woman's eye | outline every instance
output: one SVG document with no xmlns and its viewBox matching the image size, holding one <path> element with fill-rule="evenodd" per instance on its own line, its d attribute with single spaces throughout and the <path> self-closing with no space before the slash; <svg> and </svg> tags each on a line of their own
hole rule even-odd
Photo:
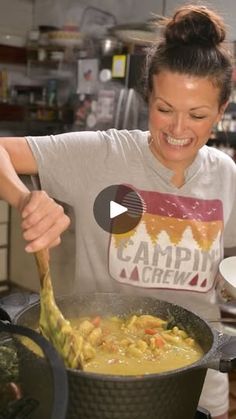
<svg viewBox="0 0 236 419">
<path fill-rule="evenodd" d="M 169 109 L 157 108 L 158 111 L 163 113 L 167 113 L 171 112 Z"/>
<path fill-rule="evenodd" d="M 205 116 L 201 115 L 191 115 L 192 118 L 197 119 L 203 119 L 207 116 L 203 115 Z"/>
</svg>

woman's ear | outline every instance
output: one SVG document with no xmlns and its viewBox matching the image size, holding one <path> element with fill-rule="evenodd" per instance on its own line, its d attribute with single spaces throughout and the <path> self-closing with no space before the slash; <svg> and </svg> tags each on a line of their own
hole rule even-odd
<svg viewBox="0 0 236 419">
<path fill-rule="evenodd" d="M 217 117 L 217 122 L 219 122 L 223 116 L 224 113 L 229 104 L 229 101 L 228 101 L 222 105 L 221 106 L 219 110 L 218 119 Z"/>
<path fill-rule="evenodd" d="M 225 111 L 229 103 L 229 101 L 227 101 L 227 102 L 220 106 L 217 116 L 214 122 L 213 129 L 216 129 L 217 131 L 217 127 L 219 123 L 222 119 Z"/>
</svg>

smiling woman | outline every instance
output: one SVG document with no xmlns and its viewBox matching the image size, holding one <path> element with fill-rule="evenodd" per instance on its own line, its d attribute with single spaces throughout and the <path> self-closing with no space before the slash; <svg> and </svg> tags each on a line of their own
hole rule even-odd
<svg viewBox="0 0 236 419">
<path fill-rule="evenodd" d="M 62 232 L 69 226 L 68 218 L 58 206 L 57 200 L 72 206 L 75 217 L 76 245 L 76 275 L 74 283 L 74 292 L 119 292 L 125 294 L 151 296 L 183 306 L 206 318 L 219 319 L 216 288 L 218 279 L 218 266 L 223 257 L 223 249 L 236 246 L 236 165 L 230 157 L 220 151 L 206 145 L 213 127 L 220 119 L 230 98 L 233 66 L 225 44 L 226 32 L 224 23 L 219 15 L 206 7 L 187 4 L 179 8 L 173 16 L 165 20 L 162 38 L 151 46 L 147 55 L 146 96 L 149 112 L 149 131 L 133 130 L 81 131 L 48 136 L 0 139 L 0 195 L 21 211 L 23 236 L 27 243 L 26 252 L 33 252 L 59 244 Z M 110 185 L 125 185 L 130 187 L 141 197 L 145 210 L 138 225 L 117 235 L 114 230 L 103 231 L 94 218 L 93 209 L 97 196 Z M 227 419 L 228 401 L 228 376 L 215 370 L 207 375 L 199 404 L 209 410 L 214 418 Z M 42 191 L 29 192 L 16 173 L 38 174 Z"/>
<path fill-rule="evenodd" d="M 167 71 L 158 74 L 153 77 L 153 90 L 150 96 L 149 105 L 150 116 L 149 121 L 149 127 L 152 140 L 150 147 L 152 151 L 159 160 L 174 173 L 173 182 L 177 187 L 181 187 L 184 183 L 186 167 L 189 167 L 194 160 L 198 152 L 210 137 L 212 130 L 212 126 L 219 121 L 225 109 L 227 102 L 219 107 L 219 101 L 220 89 L 207 79 L 186 74 L 174 73 Z"/>
</svg>

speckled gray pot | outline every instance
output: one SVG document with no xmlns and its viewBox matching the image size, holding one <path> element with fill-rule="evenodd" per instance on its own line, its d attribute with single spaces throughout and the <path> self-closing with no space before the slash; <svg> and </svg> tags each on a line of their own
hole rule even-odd
<svg viewBox="0 0 236 419">
<path fill-rule="evenodd" d="M 141 376 L 112 376 L 67 369 L 69 384 L 69 407 L 66 419 L 194 419 L 206 373 L 208 368 L 213 368 L 225 372 L 236 368 L 236 339 L 220 333 L 212 328 L 208 323 L 193 313 L 179 306 L 149 297 L 135 297 L 127 295 L 100 293 L 93 293 L 71 298 L 68 297 L 58 300 L 58 305 L 67 318 L 77 315 L 98 315 L 111 314 L 115 315 L 146 314 L 153 314 L 172 321 L 185 330 L 196 339 L 203 349 L 205 354 L 201 360 L 187 367 L 164 373 Z M 39 316 L 39 304 L 37 303 L 22 311 L 14 321 L 32 328 L 37 323 Z"/>
</svg>

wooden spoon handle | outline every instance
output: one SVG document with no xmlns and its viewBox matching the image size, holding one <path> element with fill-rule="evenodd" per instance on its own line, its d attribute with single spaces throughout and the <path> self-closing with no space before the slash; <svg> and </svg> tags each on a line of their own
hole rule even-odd
<svg viewBox="0 0 236 419">
<path fill-rule="evenodd" d="M 49 272 L 49 259 L 48 250 L 46 249 L 42 249 L 42 250 L 35 252 L 35 257 L 38 269 L 40 279 L 41 287 L 43 287 L 44 283 L 44 279 Z"/>
</svg>

